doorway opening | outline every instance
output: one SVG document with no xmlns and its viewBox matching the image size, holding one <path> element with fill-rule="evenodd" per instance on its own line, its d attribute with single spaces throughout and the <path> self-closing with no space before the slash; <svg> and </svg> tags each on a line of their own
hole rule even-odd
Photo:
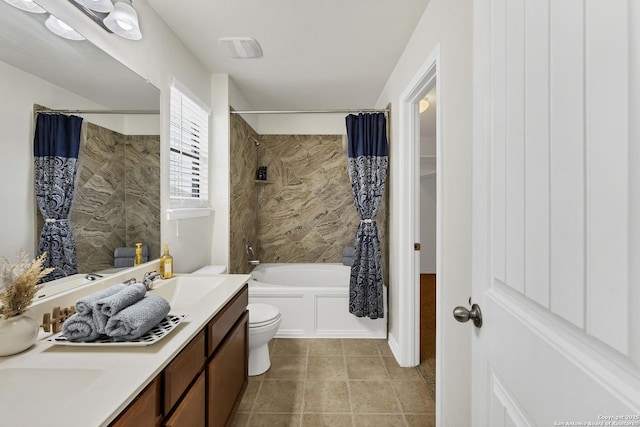
<svg viewBox="0 0 640 427">
<path fill-rule="evenodd" d="M 435 375 L 436 414 L 441 413 L 440 380 L 442 322 L 434 320 L 441 317 L 441 288 L 443 281 L 442 233 L 443 225 L 443 185 L 441 172 L 443 161 L 441 116 L 443 97 L 440 84 L 439 71 L 440 54 L 438 45 L 416 74 L 400 97 L 400 140 L 406 141 L 400 154 L 403 168 L 400 178 L 400 186 L 405 189 L 400 217 L 403 221 L 399 225 L 399 276 L 400 281 L 399 298 L 402 311 L 398 319 L 400 360 L 401 366 L 419 366 L 421 359 L 421 332 L 425 332 L 426 353 L 423 349 L 423 359 L 431 359 L 431 375 Z M 432 180 L 430 210 L 428 215 L 426 209 L 421 209 L 421 183 Z M 420 102 L 426 99 L 431 110 L 430 122 L 421 127 Z M 421 305 L 421 288 L 420 279 L 423 272 L 432 275 L 430 289 L 427 275 L 425 296 L 432 295 Z M 424 148 L 421 136 L 421 128 L 431 136 L 424 139 Z M 430 226 L 431 236 L 421 236 L 421 228 L 426 232 Z M 424 312 L 427 325 L 421 329 L 422 312 Z M 421 225 L 423 219 L 431 222 L 429 227 Z M 423 254 L 429 261 L 422 261 Z"/>
</svg>

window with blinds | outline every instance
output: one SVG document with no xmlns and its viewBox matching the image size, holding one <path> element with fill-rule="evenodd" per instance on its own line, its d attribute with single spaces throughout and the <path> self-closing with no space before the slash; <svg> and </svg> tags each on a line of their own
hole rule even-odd
<svg viewBox="0 0 640 427">
<path fill-rule="evenodd" d="M 170 195 L 172 207 L 208 207 L 208 128 L 209 112 L 203 108 L 175 85 L 171 85 L 170 114 Z"/>
</svg>

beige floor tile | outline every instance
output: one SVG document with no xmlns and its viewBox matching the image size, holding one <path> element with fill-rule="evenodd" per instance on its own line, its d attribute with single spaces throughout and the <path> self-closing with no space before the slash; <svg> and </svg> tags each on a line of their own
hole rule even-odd
<svg viewBox="0 0 640 427">
<path fill-rule="evenodd" d="M 257 379 L 254 377 L 249 377 L 247 388 L 245 390 L 241 401 L 238 407 L 238 412 L 251 412 L 261 383 L 263 379 Z"/>
<path fill-rule="evenodd" d="M 307 380 L 305 386 L 303 412 L 317 412 L 332 413 L 351 412 L 347 381 L 313 381 Z"/>
<path fill-rule="evenodd" d="M 377 346 L 379 353 L 383 356 L 393 356 L 393 355 L 386 339 L 376 339 L 375 342 Z"/>
<path fill-rule="evenodd" d="M 347 374 L 346 367 L 343 356 L 308 356 L 307 375 L 307 379 L 312 380 L 347 380 Z"/>
<path fill-rule="evenodd" d="M 302 427 L 353 427 L 351 414 L 303 414 L 302 419 Z"/>
<path fill-rule="evenodd" d="M 340 339 L 315 339 L 310 341 L 309 346 L 309 355 L 343 355 L 342 340 Z"/>
<path fill-rule="evenodd" d="M 435 418 L 435 414 L 421 415 L 413 415 L 405 414 L 405 418 L 406 422 L 409 427 L 436 427 Z"/>
<path fill-rule="evenodd" d="M 392 386 L 390 381 L 362 381 L 358 380 L 352 381 L 348 382 L 349 387 L 353 413 L 375 413 L 392 414 L 401 412 L 394 394 Z"/>
<path fill-rule="evenodd" d="M 419 374 L 415 367 L 404 368 L 399 365 L 393 356 L 383 356 L 382 359 L 390 378 L 396 380 L 420 380 L 422 379 Z"/>
<path fill-rule="evenodd" d="M 370 414 L 353 414 L 354 422 L 355 427 L 405 427 L 405 423 L 402 416 L 402 415 L 371 414 Z"/>
<path fill-rule="evenodd" d="M 246 427 L 250 417 L 250 413 L 243 413 L 237 412 L 239 413 L 236 413 L 233 419 L 229 425 L 231 427 Z"/>
<path fill-rule="evenodd" d="M 435 404 L 428 392 L 425 384 L 421 381 L 392 381 L 392 385 L 401 407 L 403 413 L 420 414 L 431 413 L 435 413 Z"/>
<path fill-rule="evenodd" d="M 305 377 L 307 361 L 307 357 L 303 356 L 281 356 L 275 355 L 270 358 L 271 362 L 271 366 L 265 374 L 265 379 L 286 379 L 291 380 L 304 379 Z"/>
<path fill-rule="evenodd" d="M 247 427 L 299 427 L 301 423 L 301 414 L 280 414 L 258 413 L 253 413 L 250 418 Z"/>
<path fill-rule="evenodd" d="M 343 339 L 343 349 L 345 355 L 379 355 L 378 346 L 376 343 L 377 340 L 369 339 Z"/>
<path fill-rule="evenodd" d="M 254 407 L 253 412 L 268 412 L 291 413 L 297 413 L 301 412 L 303 392 L 304 390 L 304 381 L 276 380 L 264 379 L 258 393 Z"/>
<path fill-rule="evenodd" d="M 380 356 L 345 356 L 348 379 L 363 379 L 372 380 L 370 379 L 382 380 L 389 379 L 389 377 Z"/>
<path fill-rule="evenodd" d="M 306 356 L 308 352 L 309 342 L 311 340 L 305 339 L 276 339 L 272 352 L 272 355 L 295 356 Z"/>
</svg>

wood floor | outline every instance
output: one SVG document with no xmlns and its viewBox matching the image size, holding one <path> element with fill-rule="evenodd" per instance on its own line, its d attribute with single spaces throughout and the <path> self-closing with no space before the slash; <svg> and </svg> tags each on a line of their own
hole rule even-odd
<svg viewBox="0 0 640 427">
<path fill-rule="evenodd" d="M 420 362 L 430 359 L 435 359 L 435 352 L 436 348 L 435 344 L 436 330 L 436 274 L 421 274 L 420 279 Z"/>
</svg>

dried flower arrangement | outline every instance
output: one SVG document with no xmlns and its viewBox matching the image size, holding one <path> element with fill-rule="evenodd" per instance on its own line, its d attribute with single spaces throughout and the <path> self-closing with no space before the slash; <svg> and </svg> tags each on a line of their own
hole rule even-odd
<svg viewBox="0 0 640 427">
<path fill-rule="evenodd" d="M 46 256 L 46 252 L 30 263 L 28 255 L 25 251 L 21 249 L 14 263 L 2 257 L 3 266 L 0 275 L 0 312 L 0 319 L 6 319 L 17 316 L 25 312 L 31 304 L 35 295 L 41 286 L 37 285 L 40 279 L 52 272 L 52 268 L 42 268 Z"/>
</svg>

